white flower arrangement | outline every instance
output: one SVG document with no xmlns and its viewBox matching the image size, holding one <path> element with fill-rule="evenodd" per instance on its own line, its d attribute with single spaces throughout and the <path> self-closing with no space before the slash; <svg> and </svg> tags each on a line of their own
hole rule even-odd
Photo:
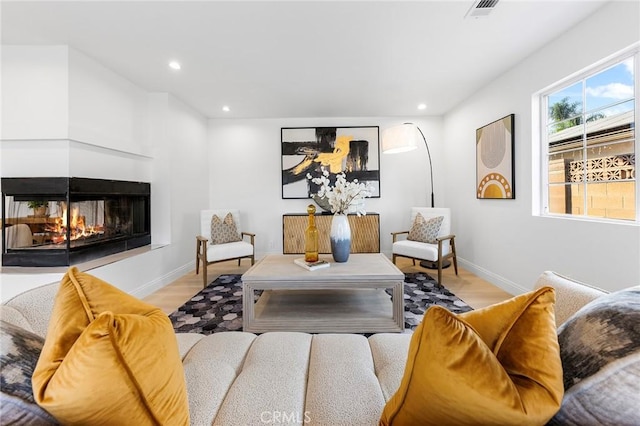
<svg viewBox="0 0 640 426">
<path fill-rule="evenodd" d="M 356 179 L 350 182 L 346 182 L 346 177 L 344 173 L 337 173 L 335 185 L 331 186 L 329 178 L 329 172 L 322 166 L 322 176 L 314 178 L 307 172 L 307 179 L 320 186 L 318 191 L 315 195 L 326 198 L 330 204 L 332 213 L 342 214 L 346 214 L 350 212 L 355 212 L 358 216 L 367 214 L 364 208 L 364 198 L 372 195 L 373 191 L 373 187 L 368 183 L 361 183 Z"/>
</svg>

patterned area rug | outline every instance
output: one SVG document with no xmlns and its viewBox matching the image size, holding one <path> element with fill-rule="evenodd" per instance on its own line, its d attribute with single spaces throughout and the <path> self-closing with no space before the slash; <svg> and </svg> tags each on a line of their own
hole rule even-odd
<svg viewBox="0 0 640 426">
<path fill-rule="evenodd" d="M 176 332 L 185 332 L 207 334 L 224 331 L 242 331 L 242 291 L 241 274 L 222 275 L 193 297 L 169 316 Z M 404 292 L 405 304 L 405 328 L 412 331 L 420 323 L 427 308 L 432 305 L 440 305 L 455 313 L 462 313 L 472 310 L 472 308 L 436 281 L 426 273 L 406 273 L 405 278 Z M 260 296 L 260 292 L 256 291 L 256 299 Z"/>
</svg>

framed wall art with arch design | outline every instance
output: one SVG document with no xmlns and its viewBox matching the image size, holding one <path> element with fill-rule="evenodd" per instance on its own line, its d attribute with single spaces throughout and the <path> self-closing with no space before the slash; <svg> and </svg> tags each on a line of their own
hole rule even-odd
<svg viewBox="0 0 640 426">
<path fill-rule="evenodd" d="M 514 145 L 515 141 L 514 132 L 514 114 L 510 114 L 476 130 L 476 195 L 478 199 L 515 199 Z"/>
</svg>

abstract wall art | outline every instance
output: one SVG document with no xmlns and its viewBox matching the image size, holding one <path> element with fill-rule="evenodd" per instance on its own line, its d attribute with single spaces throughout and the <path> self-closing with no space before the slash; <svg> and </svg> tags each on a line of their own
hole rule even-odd
<svg viewBox="0 0 640 426">
<path fill-rule="evenodd" d="M 282 199 L 301 198 L 308 198 L 317 191 L 317 186 L 307 179 L 307 173 L 314 177 L 321 175 L 323 167 L 329 171 L 331 180 L 335 179 L 336 174 L 344 172 L 348 182 L 357 179 L 361 182 L 369 182 L 374 189 L 372 197 L 380 197 L 379 148 L 379 126 L 367 126 L 363 127 L 325 127 L 281 128 L 282 166 Z"/>
<path fill-rule="evenodd" d="M 478 199 L 515 199 L 514 144 L 514 114 L 509 115 L 484 126 L 476 130 L 476 194 Z"/>
</svg>

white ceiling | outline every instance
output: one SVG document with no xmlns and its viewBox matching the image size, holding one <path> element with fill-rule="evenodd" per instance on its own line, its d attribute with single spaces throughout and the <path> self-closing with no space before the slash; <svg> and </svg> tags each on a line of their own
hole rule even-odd
<svg viewBox="0 0 640 426">
<path fill-rule="evenodd" d="M 66 44 L 88 55 L 148 91 L 171 93 L 209 118 L 408 116 L 444 114 L 468 96 L 601 7 L 606 1 L 501 0 L 488 18 L 464 19 L 473 0 L 455 1 L 136 1 L 82 1 L 60 2 L 2 1 L 0 8 L 2 44 Z M 172 59 L 180 61 L 183 69 L 176 72 L 166 65 Z M 428 105 L 424 112 L 417 109 L 419 102 Z M 222 105 L 229 105 L 231 112 L 222 112 Z"/>
</svg>

